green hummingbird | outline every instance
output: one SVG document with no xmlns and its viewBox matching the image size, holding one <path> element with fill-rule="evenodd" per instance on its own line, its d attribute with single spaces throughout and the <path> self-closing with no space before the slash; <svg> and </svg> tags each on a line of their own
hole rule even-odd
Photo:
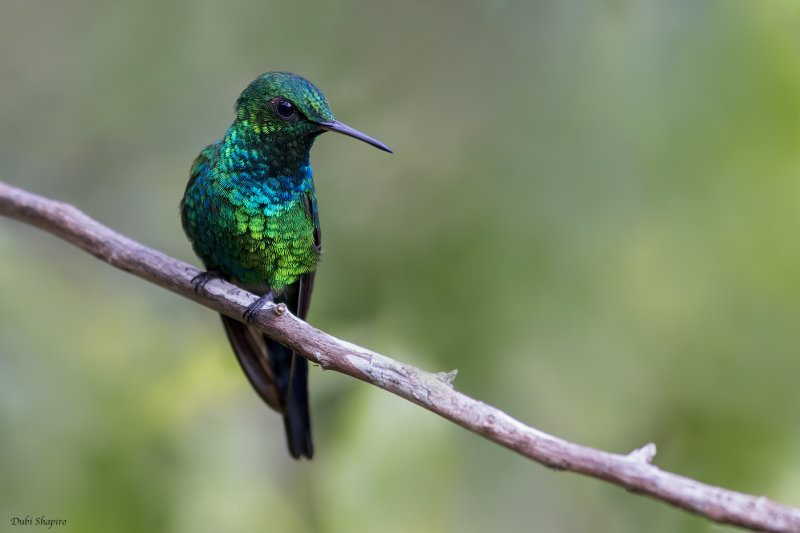
<svg viewBox="0 0 800 533">
<path fill-rule="evenodd" d="M 195 279 L 197 291 L 211 277 L 220 276 L 261 297 L 245 311 L 244 323 L 222 315 L 222 321 L 231 345 L 246 376 L 263 401 L 283 415 L 290 455 L 296 458 L 313 456 L 307 388 L 308 360 L 245 324 L 268 301 L 283 303 L 302 320 L 307 316 L 317 266 L 321 251 L 321 236 L 317 205 L 309 158 L 312 145 L 321 132 L 334 131 L 356 138 L 387 152 L 392 152 L 386 145 L 336 120 L 323 93 L 303 77 L 284 72 L 269 72 L 258 77 L 242 92 L 235 104 L 235 119 L 222 139 L 204 148 L 194 162 L 180 208 L 183 229 L 207 270 Z"/>
</svg>

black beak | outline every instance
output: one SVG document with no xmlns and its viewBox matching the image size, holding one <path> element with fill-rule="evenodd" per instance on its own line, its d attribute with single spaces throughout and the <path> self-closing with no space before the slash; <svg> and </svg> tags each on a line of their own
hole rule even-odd
<svg viewBox="0 0 800 533">
<path fill-rule="evenodd" d="M 389 147 L 377 140 L 364 134 L 337 120 L 330 123 L 319 123 L 319 126 L 325 130 L 337 132 L 360 140 L 389 153 L 393 153 Z"/>
</svg>

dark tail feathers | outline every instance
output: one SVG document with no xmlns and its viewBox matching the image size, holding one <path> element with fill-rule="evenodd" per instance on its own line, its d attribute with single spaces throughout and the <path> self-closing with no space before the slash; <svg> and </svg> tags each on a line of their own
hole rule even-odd
<svg viewBox="0 0 800 533">
<path fill-rule="evenodd" d="M 308 393 L 308 361 L 301 356 L 295 354 L 288 348 L 264 336 L 271 368 L 275 371 L 277 385 L 285 404 L 283 416 L 290 454 L 296 459 L 304 456 L 311 460 L 313 454 L 313 448 L 311 436 Z"/>
<path fill-rule="evenodd" d="M 242 323 L 222 315 L 223 323 L 237 358 L 246 376 L 255 390 L 266 404 L 283 414 L 284 422 L 290 454 L 296 459 L 304 456 L 311 460 L 313 454 L 313 448 L 311 436 L 308 396 L 308 367 L 307 360 L 280 344 L 266 337 Z"/>
</svg>

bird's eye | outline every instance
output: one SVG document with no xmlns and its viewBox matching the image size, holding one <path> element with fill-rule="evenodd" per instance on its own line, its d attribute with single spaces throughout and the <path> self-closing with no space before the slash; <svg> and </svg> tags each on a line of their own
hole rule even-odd
<svg viewBox="0 0 800 533">
<path fill-rule="evenodd" d="M 296 109 L 293 103 L 286 99 L 282 98 L 277 98 L 273 101 L 273 105 L 276 113 L 281 119 L 288 120 L 293 118 L 295 114 Z"/>
</svg>

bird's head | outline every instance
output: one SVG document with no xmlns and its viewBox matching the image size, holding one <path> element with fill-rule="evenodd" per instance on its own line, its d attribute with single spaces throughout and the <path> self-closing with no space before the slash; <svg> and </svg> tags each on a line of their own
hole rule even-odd
<svg viewBox="0 0 800 533">
<path fill-rule="evenodd" d="M 237 121 L 273 142 L 307 152 L 316 137 L 325 131 L 334 131 L 356 138 L 387 152 L 392 152 L 386 145 L 336 120 L 330 110 L 327 100 L 320 90 L 307 80 L 294 74 L 282 72 L 269 72 L 258 77 L 242 92 L 236 103 Z"/>
</svg>

